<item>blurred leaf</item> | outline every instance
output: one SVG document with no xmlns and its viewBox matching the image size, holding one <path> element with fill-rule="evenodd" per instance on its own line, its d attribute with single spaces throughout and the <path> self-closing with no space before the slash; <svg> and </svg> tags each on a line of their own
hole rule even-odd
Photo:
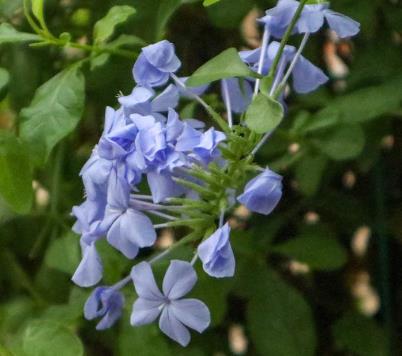
<svg viewBox="0 0 402 356">
<path fill-rule="evenodd" d="M 32 6 L 32 12 L 35 16 L 40 22 L 44 22 L 43 12 L 44 8 L 44 0 L 31 0 Z"/>
<path fill-rule="evenodd" d="M 66 69 L 52 78 L 37 89 L 36 93 L 30 106 L 21 111 L 21 126 L 20 131 L 21 137 L 29 146 L 31 154 L 35 164 L 40 165 L 44 164 L 54 146 L 74 129 L 81 118 L 84 106 L 85 94 L 85 82 L 84 77 L 78 66 L 74 65 Z"/>
<path fill-rule="evenodd" d="M 333 100 L 322 110 L 316 116 L 316 121 L 326 117 L 330 118 L 338 115 L 341 121 L 348 124 L 355 123 L 362 123 L 379 117 L 380 116 L 393 111 L 401 107 L 402 99 L 402 76 L 399 76 L 381 85 L 365 88 L 337 98 Z"/>
<path fill-rule="evenodd" d="M 39 41 L 40 39 L 39 35 L 29 33 L 19 32 L 11 25 L 7 23 L 4 23 L 0 24 L 0 44 L 8 43 L 29 42 Z"/>
<path fill-rule="evenodd" d="M 24 333 L 22 343 L 24 351 L 30 356 L 79 356 L 84 355 L 84 351 L 83 346 L 79 338 L 67 328 L 53 322 L 37 320 L 29 323 Z"/>
<path fill-rule="evenodd" d="M 305 195 L 309 196 L 314 195 L 317 191 L 320 185 L 322 177 L 326 168 L 328 164 L 328 159 L 324 155 L 308 153 L 302 157 L 302 159 L 297 162 L 295 169 L 295 176 L 298 183 L 300 189 Z"/>
<path fill-rule="evenodd" d="M 192 297 L 199 299 L 207 305 L 211 313 L 211 324 L 212 326 L 220 324 L 225 316 L 227 309 L 227 297 L 233 285 L 233 281 L 231 278 L 219 279 L 213 278 L 209 276 L 202 270 L 201 263 L 198 263 L 197 269 L 198 281 L 194 289 L 191 293 Z"/>
<path fill-rule="evenodd" d="M 343 124 L 319 133 L 312 141 L 316 148 L 320 150 L 333 160 L 346 160 L 355 158 L 361 154 L 365 144 L 365 137 L 362 128 L 357 124 Z"/>
<path fill-rule="evenodd" d="M 220 1 L 221 0 L 204 0 L 203 3 L 203 5 L 207 7 L 208 6 L 210 6 Z"/>
<path fill-rule="evenodd" d="M 13 211 L 22 214 L 29 212 L 31 208 L 33 195 L 32 192 L 32 171 L 27 150 L 25 146 L 12 134 L 0 131 L 0 193 L 1 195 Z"/>
<path fill-rule="evenodd" d="M 114 284 L 117 280 L 121 279 L 123 272 L 131 265 L 129 260 L 123 258 L 120 252 L 119 252 L 107 243 L 106 240 L 98 241 L 97 249 L 101 257 L 103 264 L 103 270 L 104 268 L 103 277 L 103 282 L 106 284 Z"/>
<path fill-rule="evenodd" d="M 260 271 L 260 275 L 256 281 L 257 285 L 255 286 L 253 296 L 249 303 L 247 311 L 247 318 L 252 340 L 257 350 L 260 355 L 291 356 L 311 356 L 315 355 L 316 343 L 316 339 L 312 314 L 309 306 L 299 293 L 283 281 L 272 271 L 266 269 Z"/>
<path fill-rule="evenodd" d="M 156 323 L 139 327 L 132 327 L 127 319 L 121 324 L 123 326 L 118 339 L 119 356 L 130 356 L 134 355 L 149 356 L 168 356 L 172 355 L 167 342 L 167 338 L 159 329 Z"/>
<path fill-rule="evenodd" d="M 134 20 L 135 24 L 135 33 L 149 42 L 155 42 L 161 39 L 163 36 L 167 23 L 175 11 L 183 4 L 189 2 L 185 0 L 155 0 L 151 1 L 137 0 L 132 0 L 133 5 L 137 10 L 137 15 Z"/>
<path fill-rule="evenodd" d="M 136 13 L 136 11 L 132 6 L 115 6 L 110 9 L 105 17 L 101 19 L 95 24 L 94 29 L 94 39 L 96 43 L 103 43 L 107 41 L 113 34 L 117 26 L 127 21 L 129 17 Z"/>
<path fill-rule="evenodd" d="M 0 344 L 0 355 L 5 356 L 13 356 L 5 347 Z"/>
<path fill-rule="evenodd" d="M 116 40 L 110 42 L 105 46 L 109 48 L 118 48 L 128 46 L 144 46 L 147 44 L 143 40 L 136 36 L 132 35 L 121 34 Z M 91 71 L 106 64 L 111 57 L 111 54 L 107 53 L 102 53 L 95 56 L 91 59 Z"/>
<path fill-rule="evenodd" d="M 7 92 L 7 87 L 9 82 L 10 76 L 7 70 L 3 68 L 0 68 L 0 100 L 2 100 L 6 94 Z"/>
<path fill-rule="evenodd" d="M 14 335 L 17 331 L 26 320 L 32 316 L 35 310 L 35 306 L 33 300 L 27 297 L 21 297 L 15 296 L 11 301 L 4 303 L 0 305 L 0 335 L 6 336 L 7 334 Z"/>
<path fill-rule="evenodd" d="M 379 327 L 375 321 L 357 313 L 348 313 L 336 322 L 333 327 L 333 331 L 336 347 L 341 351 L 349 351 L 358 356 L 384 356 L 389 355 L 387 348 L 387 340 L 384 331 Z"/>
<path fill-rule="evenodd" d="M 313 269 L 322 270 L 332 270 L 340 268 L 347 262 L 347 255 L 344 249 L 330 232 L 325 229 L 318 229 L 316 226 L 311 228 L 299 236 L 280 244 L 273 246 L 272 251 L 278 253 L 282 254 L 292 259 L 306 264 Z"/>
<path fill-rule="evenodd" d="M 212 7 L 208 7 L 208 15 L 211 22 L 216 26 L 222 28 L 239 28 L 243 19 L 252 8 L 255 2 L 251 0 L 219 0 L 221 1 Z"/>
<path fill-rule="evenodd" d="M 236 49 L 234 48 L 229 48 L 210 60 L 195 71 L 191 77 L 186 81 L 186 85 L 193 87 L 210 83 L 222 79 L 233 77 L 258 77 L 258 74 L 251 70 L 241 59 Z"/>
<path fill-rule="evenodd" d="M 48 267 L 55 269 L 68 274 L 73 274 L 78 265 L 80 261 L 80 254 L 79 241 L 77 237 L 74 233 L 70 232 L 64 236 L 60 238 L 53 240 L 46 252 L 45 261 Z"/>
<path fill-rule="evenodd" d="M 281 104 L 272 98 L 262 94 L 258 94 L 253 101 L 247 110 L 245 120 L 248 127 L 253 131 L 259 134 L 263 134 L 271 131 L 277 127 L 283 118 L 284 114 L 283 108 Z"/>
</svg>

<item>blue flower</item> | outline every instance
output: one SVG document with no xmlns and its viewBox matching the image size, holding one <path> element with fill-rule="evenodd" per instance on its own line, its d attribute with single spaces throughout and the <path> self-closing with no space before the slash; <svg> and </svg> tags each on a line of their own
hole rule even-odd
<svg viewBox="0 0 402 356">
<path fill-rule="evenodd" d="M 138 58 L 134 66 L 133 71 L 134 78 L 137 84 L 148 87 L 155 87 L 163 85 L 169 80 L 170 74 L 175 72 L 180 68 L 181 64 L 175 53 L 175 49 L 173 44 L 166 40 L 150 45 L 142 49 L 142 52 Z"/>
<path fill-rule="evenodd" d="M 326 19 L 330 28 L 337 33 L 340 38 L 350 37 L 356 35 L 360 29 L 360 24 L 348 17 L 339 13 L 329 10 L 329 3 L 322 4 L 311 4 L 305 5 L 301 14 L 294 28 L 294 33 L 315 33 L 323 26 Z M 275 8 L 266 11 L 266 16 L 258 20 L 266 25 L 270 34 L 277 38 L 282 38 L 293 18 L 300 3 L 294 0 L 280 0 Z"/>
<path fill-rule="evenodd" d="M 110 328 L 121 317 L 122 311 L 124 304 L 124 298 L 122 294 L 118 291 L 112 288 L 103 286 L 95 289 L 91 294 L 84 306 L 84 315 L 87 320 L 91 320 L 102 317 L 102 318 L 95 328 L 98 330 L 104 330 Z"/>
<path fill-rule="evenodd" d="M 226 139 L 226 135 L 222 132 L 216 130 L 212 127 L 200 136 L 200 141 L 197 145 L 193 147 L 193 152 L 199 159 L 207 165 L 210 161 L 219 156 L 219 150 L 217 149 L 218 145 Z"/>
<path fill-rule="evenodd" d="M 326 83 L 329 79 L 320 68 L 317 67 L 300 54 L 292 73 L 293 85 L 295 91 L 299 93 L 307 93 L 315 90 L 320 86 Z M 276 75 L 278 81 L 282 79 L 285 73 L 286 68 L 292 61 L 297 51 L 295 47 L 288 45 L 286 45 L 279 63 Z M 274 40 L 267 48 L 266 60 L 263 70 L 263 75 L 267 74 L 279 49 L 280 44 Z M 261 51 L 261 49 L 256 49 L 256 50 L 240 52 L 241 58 L 254 69 L 256 68 Z"/>
<path fill-rule="evenodd" d="M 224 79 L 228 89 L 228 93 L 230 102 L 230 106 L 231 110 L 235 113 L 240 114 L 246 111 L 252 100 L 253 90 L 251 84 L 248 80 L 240 80 L 237 78 L 230 78 L 228 79 Z M 226 102 L 224 93 L 223 92 L 223 85 L 221 85 L 221 94 L 223 98 Z M 228 108 L 228 103 L 225 104 Z"/>
<path fill-rule="evenodd" d="M 130 95 L 119 97 L 118 101 L 122 106 L 126 117 L 128 118 L 133 114 L 138 114 L 144 116 L 152 115 L 159 120 L 157 121 L 166 121 L 166 117 L 161 113 L 168 112 L 169 108 L 174 108 L 178 105 L 179 99 L 179 91 L 175 85 L 171 84 L 163 91 L 155 97 L 155 92 L 151 89 L 140 86 L 135 87 Z"/>
<path fill-rule="evenodd" d="M 196 274 L 190 263 L 182 261 L 172 260 L 163 280 L 162 293 L 159 289 L 154 278 L 151 267 L 147 262 L 143 262 L 135 266 L 132 270 L 131 274 L 135 289 L 139 297 L 134 303 L 131 318 L 131 324 L 134 326 L 140 326 L 154 322 L 160 315 L 159 322 L 159 326 L 163 333 L 183 346 L 187 346 L 190 341 L 191 337 L 187 327 L 195 330 L 200 333 L 204 331 L 210 323 L 210 314 L 206 305 L 197 299 L 182 299 L 194 286 L 197 280 Z"/>
<path fill-rule="evenodd" d="M 156 233 L 151 220 L 145 215 L 129 206 L 130 196 L 130 187 L 125 180 L 121 178 L 115 170 L 113 170 L 109 182 L 107 205 L 104 219 L 102 222 L 102 227 L 107 232 L 106 236 L 109 243 L 128 258 L 132 259 L 136 257 L 140 248 L 152 246 L 155 242 L 156 238 Z"/>
<path fill-rule="evenodd" d="M 227 222 L 225 225 L 217 230 L 209 237 L 198 246 L 198 254 L 203 264 L 204 271 L 211 276 L 216 278 L 231 277 L 235 274 L 235 258 L 230 243 L 230 227 Z"/>
<path fill-rule="evenodd" d="M 96 250 L 95 244 L 94 242 L 88 245 L 82 243 L 83 257 L 72 278 L 72 281 L 76 284 L 81 287 L 90 287 L 95 285 L 102 279 L 103 271 L 103 267 L 99 256 Z"/>
<path fill-rule="evenodd" d="M 282 177 L 269 169 L 265 169 L 263 172 L 246 184 L 243 194 L 237 197 L 237 200 L 251 211 L 266 215 L 270 214 L 280 201 L 282 194 Z"/>
</svg>

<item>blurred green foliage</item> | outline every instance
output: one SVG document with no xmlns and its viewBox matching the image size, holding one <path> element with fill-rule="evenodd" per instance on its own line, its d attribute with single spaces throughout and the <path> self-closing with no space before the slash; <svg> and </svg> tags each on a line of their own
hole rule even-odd
<svg viewBox="0 0 402 356">
<path fill-rule="evenodd" d="M 333 8 L 362 22 L 362 33 L 352 42 L 332 43 L 325 32 L 317 36 L 308 45 L 305 56 L 326 69 L 333 78 L 328 86 L 309 96 L 290 95 L 288 116 L 258 156 L 259 162 L 280 171 L 285 176 L 286 190 L 278 211 L 268 217 L 237 218 L 240 228 L 232 238 L 237 260 L 236 278 L 219 282 L 200 273 L 200 280 L 193 294 L 207 303 L 212 311 L 213 325 L 204 335 L 195 335 L 188 349 L 182 349 L 163 336 L 155 325 L 134 329 L 125 317 L 114 329 L 104 332 L 95 332 L 94 323 L 83 320 L 82 307 L 89 292 L 73 286 L 70 277 L 80 258 L 78 237 L 71 233 L 70 208 L 82 200 L 82 186 L 77 174 L 101 133 L 105 106 L 115 105 L 117 92 L 128 93 L 134 84 L 131 75 L 132 59 L 113 55 L 113 50 L 126 54 L 138 52 L 140 46 L 166 37 L 175 43 L 183 64 L 183 75 L 189 75 L 209 59 L 228 47 L 243 48 L 256 30 L 243 21 L 252 9 L 264 9 L 275 5 L 272 0 L 235 0 L 206 1 L 188 0 L 116 0 L 92 1 L 82 0 L 46 1 L 47 26 L 64 41 L 74 40 L 108 47 L 108 52 L 92 51 L 89 60 L 83 62 L 85 48 L 29 47 L 25 42 L 36 39 L 24 17 L 21 0 L 0 0 L 0 7 L 0 229 L 0 355 L 34 356 L 121 355 L 189 355 L 236 354 L 230 332 L 234 325 L 242 325 L 248 341 L 247 355 L 299 356 L 320 355 L 397 355 L 402 352 L 398 341 L 402 327 L 400 268 L 402 234 L 401 157 L 402 127 L 402 5 L 400 1 L 377 0 L 335 1 Z M 130 270 L 130 264 L 105 244 L 100 249 L 105 266 L 105 283 L 113 283 Z M 369 294 L 357 296 L 354 292 L 362 274 L 380 295 L 380 311 L 367 307 Z M 367 225 L 372 231 L 368 252 L 362 257 L 356 251 L 356 229 Z M 337 75 L 326 56 L 332 49 L 349 72 Z M 182 111 L 206 120 L 190 102 Z M 127 289 L 126 317 L 130 312 L 135 293 Z M 220 111 L 216 92 L 207 96 L 208 103 Z M 34 7 L 33 13 L 40 22 L 41 11 Z M 190 251 L 183 249 L 176 253 L 188 256 Z"/>
</svg>

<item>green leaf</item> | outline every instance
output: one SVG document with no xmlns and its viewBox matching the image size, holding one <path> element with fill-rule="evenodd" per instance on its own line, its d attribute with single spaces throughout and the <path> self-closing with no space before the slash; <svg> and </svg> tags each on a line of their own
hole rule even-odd
<svg viewBox="0 0 402 356">
<path fill-rule="evenodd" d="M 28 324 L 23 336 L 22 345 L 23 351 L 27 353 L 30 356 L 79 356 L 84 355 L 84 351 L 83 346 L 79 338 L 69 329 L 54 322 L 37 320 Z"/>
<path fill-rule="evenodd" d="M 204 0 L 203 2 L 203 6 L 208 7 L 206 6 L 210 6 L 220 1 L 221 0 Z"/>
<path fill-rule="evenodd" d="M 27 150 L 25 146 L 12 134 L 0 131 L 0 194 L 12 210 L 18 213 L 23 214 L 30 211 L 32 204 L 32 170 Z"/>
<path fill-rule="evenodd" d="M 44 10 L 44 0 L 31 0 L 32 4 L 32 12 L 39 21 L 40 22 L 44 22 L 44 18 L 43 14 Z"/>
<path fill-rule="evenodd" d="M 247 313 L 247 318 L 251 337 L 259 354 L 264 355 L 287 356 L 313 356 L 315 353 L 316 343 L 316 339 L 312 314 L 309 306 L 302 296 L 298 292 L 288 285 L 273 272 L 264 268 L 253 272 L 260 275 L 258 277 L 254 276 L 256 283 L 255 290 L 248 306 Z"/>
<path fill-rule="evenodd" d="M 0 25 L 0 44 L 11 43 L 26 42 L 30 42 L 39 41 L 40 39 L 39 35 L 28 33 L 22 32 L 18 32 L 13 26 L 8 23 L 4 23 Z"/>
<path fill-rule="evenodd" d="M 45 258 L 45 262 L 48 267 L 64 272 L 68 274 L 72 274 L 77 267 L 80 261 L 80 255 L 79 242 L 77 236 L 71 232 L 60 238 L 53 240 L 48 249 Z"/>
<path fill-rule="evenodd" d="M 201 263 L 197 267 L 197 274 L 199 277 L 197 284 L 193 291 L 191 292 L 191 296 L 204 302 L 209 308 L 211 315 L 211 326 L 219 325 L 224 319 L 227 309 L 227 298 L 233 284 L 233 280 L 228 278 L 224 279 L 217 279 L 209 276 L 202 270 Z"/>
<path fill-rule="evenodd" d="M 241 59 L 236 49 L 234 48 L 229 48 L 210 60 L 195 71 L 191 77 L 186 82 L 187 85 L 191 87 L 207 84 L 217 80 L 233 77 L 259 77 L 259 75 L 250 69 Z"/>
<path fill-rule="evenodd" d="M 42 165 L 47 159 L 54 146 L 62 139 L 74 130 L 82 115 L 84 107 L 85 93 L 85 83 L 84 78 L 78 66 L 74 65 L 55 76 L 38 88 L 30 106 L 21 111 L 21 121 L 20 134 L 22 139 L 28 144 L 35 164 Z"/>
<path fill-rule="evenodd" d="M 216 4 L 212 7 L 207 7 L 208 18 L 213 25 L 219 28 L 230 29 L 239 29 L 242 25 L 242 20 L 250 11 L 255 5 L 255 1 L 251 0 L 220 0 L 220 2 Z"/>
<path fill-rule="evenodd" d="M 402 103 L 402 75 L 391 80 L 384 84 L 359 90 L 347 95 L 337 98 L 322 110 L 317 113 L 317 121 L 324 117 L 338 116 L 341 122 L 348 123 L 363 123 L 377 118 L 400 108 Z"/>
<path fill-rule="evenodd" d="M 328 164 L 328 160 L 326 156 L 318 154 L 308 153 L 296 164 L 295 171 L 295 176 L 298 183 L 300 189 L 305 195 L 310 196 L 314 195 L 317 191 L 320 185 L 322 177 L 326 168 Z"/>
<path fill-rule="evenodd" d="M 263 134 L 271 131 L 277 127 L 281 121 L 284 115 L 284 113 L 282 105 L 274 99 L 270 97 L 264 95 L 260 93 L 254 99 L 247 111 L 245 118 L 247 126 L 253 131 L 259 134 Z"/>
<path fill-rule="evenodd" d="M 128 21 L 129 17 L 135 14 L 136 10 L 130 6 L 123 5 L 121 6 L 115 6 L 110 9 L 104 18 L 100 19 L 94 26 L 94 39 L 96 43 L 103 43 L 107 41 L 113 34 L 117 26 Z"/>
<path fill-rule="evenodd" d="M 319 228 L 315 226 L 309 229 L 297 237 L 278 245 L 273 246 L 272 251 L 286 256 L 299 262 L 305 263 L 306 264 L 313 269 L 320 270 L 334 270 L 342 267 L 347 262 L 347 255 L 344 249 L 330 232 L 323 228 Z"/>
<path fill-rule="evenodd" d="M 344 160 L 353 159 L 359 156 L 363 150 L 365 143 L 365 137 L 364 132 L 359 124 L 342 124 L 320 133 L 316 139 L 315 137 L 312 141 L 316 148 L 320 150 L 329 157 L 334 160 Z"/>
<path fill-rule="evenodd" d="M 333 333 L 336 347 L 341 351 L 348 351 L 358 356 L 384 356 L 389 355 L 387 348 L 387 341 L 385 333 L 377 324 L 375 321 L 364 316 L 356 313 L 349 312 L 336 322 L 333 327 Z"/>
<path fill-rule="evenodd" d="M 7 70 L 3 68 L 0 68 L 0 100 L 2 100 L 6 94 L 8 85 L 9 84 L 10 76 Z"/>
<path fill-rule="evenodd" d="M 134 355 L 149 356 L 171 356 L 172 352 L 170 351 L 167 339 L 161 332 L 155 323 L 153 324 L 134 328 L 130 325 L 128 320 L 122 323 L 123 328 L 119 334 L 118 342 L 119 356 L 130 356 Z"/>
</svg>

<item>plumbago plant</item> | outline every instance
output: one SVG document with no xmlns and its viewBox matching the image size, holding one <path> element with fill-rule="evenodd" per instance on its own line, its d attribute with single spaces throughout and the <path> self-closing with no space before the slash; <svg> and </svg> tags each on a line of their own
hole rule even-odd
<svg viewBox="0 0 402 356">
<path fill-rule="evenodd" d="M 209 326 L 211 318 L 208 306 L 198 299 L 184 298 L 198 281 L 194 266 L 200 259 L 205 273 L 216 278 L 232 277 L 235 272 L 235 258 L 230 242 L 230 227 L 225 218 L 238 201 L 254 212 L 267 215 L 273 211 L 282 196 L 282 177 L 268 168 L 258 166 L 254 161 L 255 154 L 267 141 L 284 116 L 284 91 L 291 77 L 294 90 L 299 93 L 312 92 L 328 80 L 327 76 L 317 67 L 301 55 L 310 35 L 318 31 L 325 23 L 342 38 L 357 35 L 360 24 L 330 9 L 327 3 L 283 0 L 258 21 L 264 26 L 262 46 L 256 50 L 239 52 L 232 48 L 225 51 L 205 64 L 189 77 L 178 77 L 176 73 L 181 65 L 173 44 L 165 40 L 143 48 L 133 67 L 133 77 L 137 84 L 131 94 L 118 96 L 120 107 L 116 110 L 110 107 L 106 108 L 104 133 L 81 172 L 86 194 L 86 201 L 72 210 L 77 220 L 73 230 L 81 236 L 82 260 L 71 279 L 80 287 L 93 287 L 102 280 L 102 263 L 96 249 L 97 242 L 105 236 L 108 243 L 129 259 L 136 259 L 140 249 L 155 245 L 158 229 L 183 226 L 190 230 L 188 234 L 166 250 L 145 261 L 134 263 L 130 274 L 113 285 L 97 287 L 86 302 L 84 312 L 86 319 L 100 318 L 97 329 L 108 329 L 120 318 L 124 304 L 122 289 L 133 284 L 138 297 L 132 308 L 131 323 L 135 328 L 158 320 L 161 331 L 184 347 L 190 342 L 189 328 L 201 333 Z M 179 118 L 176 108 L 181 96 L 189 97 L 201 105 L 218 126 L 206 129 L 203 123 L 194 119 Z M 172 259 L 163 279 L 162 291 L 158 288 L 151 268 L 162 259 L 166 259 L 174 249 L 185 244 L 194 245 L 194 257 L 189 261 Z M 220 81 L 227 121 L 201 98 L 211 82 Z M 305 35 L 298 49 L 287 44 L 290 36 L 297 33 Z M 137 188 L 146 177 L 150 195 Z M 155 224 L 154 217 L 165 222 Z M 257 175 L 247 182 L 249 174 Z"/>
<path fill-rule="evenodd" d="M 217 283 L 225 284 L 222 278 L 233 277 L 239 270 L 232 247 L 235 232 L 229 224 L 229 217 L 239 203 L 258 214 L 270 215 L 279 202 L 282 194 L 282 177 L 266 166 L 260 166 L 254 157 L 266 146 L 272 146 L 271 136 L 283 121 L 287 120 L 286 93 L 291 90 L 300 94 L 310 93 L 328 81 L 327 75 L 302 55 L 310 36 L 323 28 L 329 28 L 341 38 L 353 37 L 359 30 L 359 23 L 329 9 L 327 2 L 282 0 L 257 21 L 263 33 L 261 48 L 239 52 L 233 48 L 226 50 L 193 73 L 184 73 L 172 42 L 162 41 L 150 45 L 133 35 L 122 35 L 114 40 L 115 29 L 137 12 L 131 6 L 115 6 L 95 25 L 91 43 L 76 42 L 68 32 L 56 37 L 50 30 L 44 18 L 43 1 L 24 1 L 25 16 L 35 33 L 18 32 L 9 24 L 0 24 L 0 43 L 29 42 L 33 48 L 54 47 L 85 52 L 87 56 L 76 61 L 39 88 L 30 106 L 23 110 L 15 126 L 15 134 L 1 132 L 2 155 L 8 158 L 2 164 L 0 187 L 2 197 L 16 212 L 27 213 L 32 205 L 31 188 L 33 169 L 42 169 L 54 147 L 76 128 L 84 107 L 85 75 L 88 68 L 102 71 L 102 65 L 113 56 L 134 62 L 133 77 L 136 84 L 132 92 L 118 95 L 116 108 L 106 108 L 103 134 L 81 172 L 85 190 L 85 202 L 73 209 L 74 231 L 81 236 L 82 259 L 71 280 L 83 288 L 95 287 L 85 304 L 84 315 L 88 320 L 96 320 L 98 330 L 110 328 L 122 315 L 131 314 L 131 324 L 141 333 L 139 326 L 157 322 L 163 333 L 184 346 L 190 342 L 189 328 L 201 333 L 207 329 L 216 312 L 204 298 L 187 296 L 206 275 L 218 279 Z M 98 252 L 105 243 L 119 252 L 130 273 L 120 275 L 111 283 L 106 264 Z M 183 236 L 161 254 L 149 249 L 156 243 L 158 231 L 166 228 L 176 229 L 176 236 Z M 208 114 L 214 126 L 210 126 L 191 115 L 179 114 L 180 103 L 191 100 Z M 209 103 L 207 95 L 219 86 L 224 110 Z M 289 304 L 299 305 L 297 298 L 285 300 L 289 291 L 278 286 L 273 290 Z M 347 159 L 347 148 L 341 153 L 322 142 L 332 157 Z M 289 44 L 296 34 L 303 38 L 297 48 Z M 184 257 L 178 252 L 185 246 L 193 255 Z M 52 215 L 57 211 L 57 199 L 52 200 L 50 208 Z M 347 119 L 355 113 L 348 105 L 344 105 Z M 31 254 L 36 255 L 43 240 L 39 239 Z M 164 276 L 160 289 L 157 284 L 162 269 Z M 350 125 L 349 136 L 356 133 L 356 126 Z M 372 117 L 382 114 L 379 109 L 368 115 Z M 135 291 L 135 300 L 132 308 L 129 301 Z M 259 295 L 265 306 L 271 301 Z M 271 354 L 279 354 L 278 350 L 270 348 Z M 205 0 L 206 6 L 216 2 Z M 389 94 L 396 87 L 389 87 Z"/>
</svg>

